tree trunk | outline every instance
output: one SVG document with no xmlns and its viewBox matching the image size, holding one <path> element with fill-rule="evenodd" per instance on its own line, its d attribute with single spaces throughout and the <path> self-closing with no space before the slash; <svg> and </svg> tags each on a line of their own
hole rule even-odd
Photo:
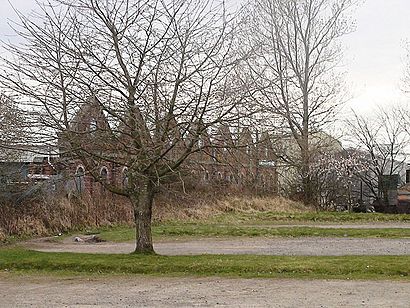
<svg viewBox="0 0 410 308">
<path fill-rule="evenodd" d="M 302 181 L 303 199 L 303 203 L 306 205 L 314 205 L 315 207 L 318 205 L 315 196 L 315 188 L 311 178 L 308 173 L 309 168 L 308 170 L 305 166 L 302 172 Z"/>
<path fill-rule="evenodd" d="M 316 205 L 314 193 L 315 188 L 313 187 L 314 183 L 312 182 L 311 173 L 310 175 L 311 167 L 311 162 L 309 142 L 309 135 L 308 124 L 307 126 L 308 121 L 306 120 L 304 123 L 304 129 L 301 138 L 301 170 L 302 181 L 303 199 L 303 203 L 306 205 Z"/>
<path fill-rule="evenodd" d="M 138 189 L 135 193 L 131 198 L 134 210 L 134 217 L 136 228 L 136 246 L 135 253 L 149 254 L 154 253 L 152 238 L 151 226 L 152 218 L 152 208 L 154 196 L 154 190 L 153 183 L 149 180 L 147 180 L 138 185 Z"/>
</svg>

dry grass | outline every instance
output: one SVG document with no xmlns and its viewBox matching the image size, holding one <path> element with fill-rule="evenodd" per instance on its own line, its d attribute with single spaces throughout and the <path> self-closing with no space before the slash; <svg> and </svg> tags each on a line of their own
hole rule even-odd
<svg viewBox="0 0 410 308">
<path fill-rule="evenodd" d="M 15 205 L 9 204 L 2 204 L 0 207 L 0 241 L 4 240 L 5 236 L 43 236 L 88 227 L 98 227 L 119 224 L 126 224 L 132 221 L 132 214 L 131 207 L 123 202 L 115 202 L 115 199 L 110 198 L 98 199 L 85 198 L 81 199 L 73 198 L 70 200 L 64 197 L 58 198 L 51 198 L 29 202 L 24 204 Z"/>
<path fill-rule="evenodd" d="M 314 208 L 309 208 L 299 202 L 292 201 L 283 197 L 271 196 L 262 197 L 245 195 L 239 196 L 231 195 L 218 198 L 214 196 L 206 194 L 196 198 L 192 195 L 185 197 L 185 200 L 180 200 L 177 202 L 171 198 L 165 199 L 160 197 L 154 209 L 154 221 L 180 220 L 203 219 L 207 219 L 218 214 L 229 213 L 243 213 L 266 212 L 297 213 L 309 212 L 314 211 Z"/>
<path fill-rule="evenodd" d="M 0 205 L 0 243 L 8 236 L 43 236 L 66 232 L 66 231 L 117 225 L 133 226 L 133 213 L 131 205 L 126 199 L 116 196 L 109 195 L 104 198 L 86 197 L 81 199 L 75 198 L 68 199 L 64 197 L 43 199 L 20 205 Z M 187 194 L 163 192 L 157 196 L 153 211 L 153 221 L 162 222 L 173 220 L 197 220 L 207 219 L 219 214 L 230 213 L 279 212 L 298 213 L 312 211 L 301 204 L 281 197 L 260 197 L 245 195 L 238 192 L 223 193 L 212 191 L 202 191 L 198 190 Z"/>
</svg>

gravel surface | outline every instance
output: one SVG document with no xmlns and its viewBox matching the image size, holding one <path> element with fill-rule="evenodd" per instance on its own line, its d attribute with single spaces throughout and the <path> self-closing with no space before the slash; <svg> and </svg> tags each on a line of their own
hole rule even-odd
<svg viewBox="0 0 410 308">
<path fill-rule="evenodd" d="M 391 228 L 404 229 L 410 229 L 410 223 L 406 222 L 373 222 L 356 224 L 352 223 L 344 224 L 334 223 L 324 224 L 312 223 L 305 223 L 285 224 L 281 223 L 272 225 L 262 225 L 265 227 L 312 227 L 316 228 L 335 229 L 387 229 Z"/>
<path fill-rule="evenodd" d="M 367 282 L 361 281 L 287 280 L 280 280 L 196 278 L 155 278 L 138 276 L 133 278 L 97 278 L 93 279 L 77 278 L 18 277 L 0 275 L 0 307 L 143 307 L 297 307 L 409 307 L 410 299 L 410 283 L 402 282 L 374 281 Z"/>
<path fill-rule="evenodd" d="M 154 248 L 157 253 L 165 255 L 187 255 L 210 254 L 246 254 L 269 255 L 287 255 L 294 256 L 298 255 L 317 256 L 368 255 L 410 255 L 410 239 L 338 238 L 322 238 L 318 237 L 298 238 L 266 238 L 256 237 L 254 238 L 203 238 L 192 240 L 184 240 L 162 241 L 154 243 Z M 53 252 L 109 253 L 129 253 L 133 251 L 134 247 L 134 243 L 130 242 L 126 243 L 118 243 L 108 242 L 91 244 L 85 243 L 75 243 L 72 237 L 60 242 L 51 242 L 46 239 L 34 240 L 26 243 L 26 247 L 40 251 Z"/>
<path fill-rule="evenodd" d="M 0 307 L 165 307 L 348 307 L 410 307 L 410 282 L 332 280 L 295 280 L 184 278 L 149 277 L 142 276 L 101 278 L 67 278 L 19 276 L 0 273 Z M 198 238 L 194 240 L 180 239 L 155 242 L 155 249 L 159 254 L 170 255 L 223 254 L 297 255 L 410 255 L 410 239 L 310 238 L 256 238 Z M 134 243 L 74 243 L 74 237 L 58 242 L 48 239 L 37 239 L 24 243 L 26 247 L 43 251 L 58 251 L 105 253 L 128 253 L 134 250 Z M 391 228 L 408 228 L 408 225 L 387 224 L 374 226 L 375 225 L 327 225 L 322 227 Z"/>
</svg>

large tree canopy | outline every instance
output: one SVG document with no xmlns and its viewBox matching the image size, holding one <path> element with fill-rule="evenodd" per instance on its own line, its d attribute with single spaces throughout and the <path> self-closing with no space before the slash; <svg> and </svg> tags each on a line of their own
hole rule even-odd
<svg viewBox="0 0 410 308">
<path fill-rule="evenodd" d="M 4 68 L 1 73 L 1 83 L 19 96 L 19 100 L 37 111 L 43 139 L 55 143 L 57 136 L 63 139 L 61 150 L 82 160 L 90 172 L 102 161 L 111 162 L 128 168 L 128 183 L 125 187 L 106 182 L 102 183 L 111 191 L 128 197 L 133 202 L 137 229 L 137 252 L 153 252 L 151 233 L 151 211 L 156 186 L 170 179 L 190 154 L 199 150 L 197 142 L 202 134 L 210 128 L 237 119 L 243 97 L 234 77 L 238 57 L 233 48 L 233 20 L 226 11 L 224 1 L 212 0 L 205 1 L 169 0 L 162 1 L 140 0 L 76 0 L 51 0 L 39 5 L 37 13 L 27 16 L 19 14 L 20 22 L 14 26 L 23 43 L 8 45 L 7 50 L 10 56 L 3 58 Z M 81 127 L 77 114 L 83 111 L 85 102 L 91 103 L 106 120 L 102 121 L 95 119 L 95 125 Z M 92 174 L 99 180 L 98 174 Z"/>
<path fill-rule="evenodd" d="M 297 154 L 285 158 L 298 172 L 299 176 L 297 180 L 302 183 L 303 199 L 306 203 L 315 203 L 315 197 L 309 170 L 315 155 L 318 151 L 309 140 L 315 134 L 323 130 L 326 125 L 334 122 L 337 109 L 342 100 L 340 95 L 341 83 L 340 74 L 335 70 L 341 58 L 339 39 L 353 29 L 349 17 L 349 11 L 356 1 L 352 0 L 251 0 L 246 8 L 243 17 L 243 35 L 242 46 L 253 51 L 253 57 L 249 57 L 243 79 L 254 97 L 273 126 L 284 134 L 285 139 L 290 137 L 297 147 Z"/>
<path fill-rule="evenodd" d="M 4 94 L 0 94 L 0 161 L 11 160 L 18 160 L 21 153 L 17 149 L 26 141 L 27 133 L 27 118 L 25 117 L 23 112 L 15 102 Z"/>
</svg>

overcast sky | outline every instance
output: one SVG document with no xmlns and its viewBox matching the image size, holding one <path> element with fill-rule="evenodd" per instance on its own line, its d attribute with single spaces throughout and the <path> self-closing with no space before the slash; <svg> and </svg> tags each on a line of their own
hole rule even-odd
<svg viewBox="0 0 410 308">
<path fill-rule="evenodd" d="M 386 105 L 403 102 L 410 101 L 410 97 L 404 96 L 400 90 L 400 83 L 404 66 L 403 61 L 405 54 L 404 47 L 406 40 L 410 40 L 410 0 L 367 0 L 354 14 L 357 24 L 356 31 L 346 37 L 343 42 L 346 50 L 343 70 L 348 71 L 346 81 L 351 92 L 348 96 L 353 96 L 348 105 L 360 112 L 365 112 L 369 110 L 375 105 Z M 7 0 L 0 0 L 0 38 L 5 39 L 12 33 L 7 24 L 7 20 L 16 17 Z M 27 12 L 35 7 L 35 0 L 9 0 L 17 9 Z"/>
</svg>

